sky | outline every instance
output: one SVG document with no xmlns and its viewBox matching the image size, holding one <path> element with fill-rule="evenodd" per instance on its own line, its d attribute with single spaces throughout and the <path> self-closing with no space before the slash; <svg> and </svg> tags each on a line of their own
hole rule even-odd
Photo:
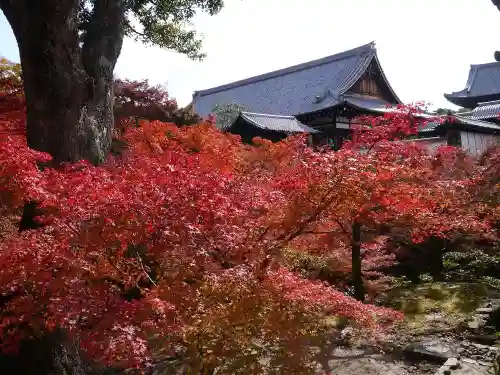
<svg viewBox="0 0 500 375">
<path fill-rule="evenodd" d="M 465 86 L 470 64 L 493 62 L 494 50 L 500 50 L 500 13 L 489 0 L 236 0 L 225 0 L 225 8 L 216 16 L 200 14 L 194 19 L 194 26 L 203 36 L 206 58 L 201 62 L 192 61 L 180 54 L 141 44 L 129 39 L 125 40 L 115 72 L 118 77 L 132 79 L 149 79 L 152 84 L 164 84 L 180 105 L 187 105 L 191 100 L 193 92 L 323 57 L 375 41 L 380 62 L 389 81 L 397 94 L 404 102 L 427 101 L 438 107 L 456 108 L 443 97 L 443 93 L 460 90 Z M 7 21 L 0 11 L 0 55 L 19 62 L 17 44 Z"/>
</svg>

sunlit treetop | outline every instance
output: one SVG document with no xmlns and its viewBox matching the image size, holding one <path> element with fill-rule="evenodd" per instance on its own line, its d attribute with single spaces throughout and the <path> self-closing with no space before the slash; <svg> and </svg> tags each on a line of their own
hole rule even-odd
<svg viewBox="0 0 500 375">
<path fill-rule="evenodd" d="M 157 1 L 145 0 L 124 0 L 127 18 L 125 25 L 125 35 L 147 44 L 158 46 L 184 54 L 193 59 L 201 59 L 206 55 L 201 51 L 202 43 L 201 39 L 192 26 L 191 22 L 199 10 L 207 12 L 211 15 L 218 13 L 222 8 L 224 4 L 223 0 L 161 0 Z M 95 0 L 82 0 L 78 17 L 80 23 L 79 28 L 83 38 L 91 26 L 94 9 Z"/>
</svg>

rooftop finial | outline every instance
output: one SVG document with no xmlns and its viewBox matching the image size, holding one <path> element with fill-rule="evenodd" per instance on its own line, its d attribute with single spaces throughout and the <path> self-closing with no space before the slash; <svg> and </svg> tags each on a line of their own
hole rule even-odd
<svg viewBox="0 0 500 375">
<path fill-rule="evenodd" d="M 495 60 L 498 62 L 500 62 L 500 51 L 495 51 L 494 56 Z"/>
</svg>

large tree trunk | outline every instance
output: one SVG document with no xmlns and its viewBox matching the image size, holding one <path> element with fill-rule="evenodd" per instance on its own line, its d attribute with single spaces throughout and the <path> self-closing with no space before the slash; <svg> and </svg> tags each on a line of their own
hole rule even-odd
<svg viewBox="0 0 500 375">
<path fill-rule="evenodd" d="M 354 297 L 360 301 L 364 301 L 365 297 L 365 290 L 363 282 L 362 273 L 361 243 L 361 227 L 359 223 L 354 223 L 352 227 L 352 276 L 354 291 Z"/>
<path fill-rule="evenodd" d="M 87 375 L 91 374 L 90 367 L 82 360 L 77 342 L 67 340 L 66 337 L 62 331 L 56 331 L 46 335 L 40 339 L 34 339 L 28 342 L 22 343 L 19 353 L 15 355 L 8 355 L 4 354 L 0 355 L 0 370 L 2 374 L 44 375 Z"/>
<path fill-rule="evenodd" d="M 18 42 L 24 79 L 27 113 L 27 133 L 28 145 L 32 148 L 50 153 L 56 162 L 74 161 L 86 159 L 94 163 L 103 162 L 110 148 L 113 123 L 113 70 L 121 50 L 124 32 L 124 9 L 123 0 L 101 0 L 96 2 L 91 20 L 87 27 L 82 47 L 80 46 L 78 32 L 78 13 L 80 0 L 0 0 L 0 5 L 11 25 Z"/>
</svg>

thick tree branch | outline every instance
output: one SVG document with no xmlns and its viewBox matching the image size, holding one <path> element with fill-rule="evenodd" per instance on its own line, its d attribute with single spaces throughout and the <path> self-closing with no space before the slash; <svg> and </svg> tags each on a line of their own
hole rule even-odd
<svg viewBox="0 0 500 375">
<path fill-rule="evenodd" d="M 82 57 L 85 68 L 90 77 L 100 77 L 104 73 L 112 77 L 113 71 L 121 51 L 125 30 L 125 0 L 101 0 L 95 2 L 89 24 L 84 37 L 82 49 Z"/>
</svg>

